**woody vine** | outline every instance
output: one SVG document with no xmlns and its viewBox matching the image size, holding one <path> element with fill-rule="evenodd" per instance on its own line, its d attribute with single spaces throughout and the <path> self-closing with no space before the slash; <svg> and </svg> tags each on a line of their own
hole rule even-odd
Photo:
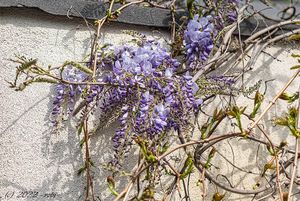
<svg viewBox="0 0 300 201">
<path fill-rule="evenodd" d="M 177 4 L 176 0 L 171 1 L 163 6 L 148 0 L 115 2 L 111 0 L 105 17 L 95 21 L 95 35 L 90 53 L 83 62 L 67 61 L 59 66 L 45 68 L 39 64 L 37 59 L 28 59 L 22 56 L 12 60 L 18 63 L 15 80 L 9 83 L 18 92 L 35 83 L 49 83 L 55 86 L 56 92 L 53 102 L 51 120 L 54 132 L 59 132 L 63 127 L 65 119 L 78 116 L 77 129 L 81 137 L 80 147 L 85 155 L 85 161 L 78 173 L 85 176 L 86 184 L 84 200 L 98 200 L 92 172 L 96 168 L 107 168 L 111 173 L 106 182 L 114 200 L 177 200 L 175 193 L 182 200 L 192 200 L 190 193 L 190 177 L 198 173 L 199 200 L 211 200 L 220 201 L 229 198 L 234 194 L 246 195 L 258 201 L 272 197 L 282 201 L 291 200 L 295 195 L 295 189 L 300 183 L 296 175 L 299 152 L 299 91 L 289 95 L 286 90 L 299 75 L 299 66 L 292 67 L 294 75 L 265 108 L 260 107 L 264 104 L 264 93 L 259 82 L 248 88 L 244 86 L 244 76 L 251 71 L 259 55 L 271 44 L 285 40 L 292 42 L 299 39 L 300 28 L 296 28 L 292 31 L 278 34 L 282 27 L 292 24 L 297 25 L 300 21 L 292 15 L 245 38 L 240 35 L 240 24 L 251 17 L 260 15 L 260 11 L 254 11 L 250 1 L 226 0 L 199 1 L 187 0 L 189 15 L 179 21 L 175 19 Z M 167 45 L 133 31 L 125 31 L 135 39 L 128 44 L 119 46 L 100 43 L 101 28 L 107 23 L 115 21 L 122 11 L 134 4 L 169 8 L 172 17 L 170 39 Z M 218 143 L 235 138 L 250 141 L 264 147 L 268 154 L 268 162 L 260 169 L 259 180 L 253 188 L 243 189 L 232 184 L 226 176 L 221 181 L 214 172 L 214 159 L 217 154 L 222 155 L 218 148 Z M 92 160 L 90 138 L 95 130 L 100 130 L 116 120 L 119 126 L 111 137 L 113 144 L 112 149 L 114 153 L 104 167 L 98 167 Z M 277 101 L 286 101 L 289 105 L 284 115 L 269 120 L 277 125 L 285 127 L 294 138 L 295 146 L 294 150 L 284 141 L 278 144 L 273 142 L 268 127 L 261 125 L 261 121 Z M 124 173 L 124 164 L 133 150 L 138 154 L 135 167 L 129 175 L 125 189 L 118 189 L 116 183 Z M 249 114 L 245 106 L 235 104 L 236 96 L 244 96 L 254 103 Z M 235 132 L 222 133 L 217 129 L 225 122 L 231 122 L 237 128 Z M 223 97 L 228 100 L 222 108 L 216 107 L 212 110 L 207 109 L 217 97 Z M 258 176 L 251 171 L 243 169 L 224 157 L 238 171 L 245 172 L 249 175 Z M 243 69 L 234 74 L 230 74 L 230 70 L 239 67 Z M 182 153 L 179 162 L 172 159 L 177 153 Z M 98 119 L 98 124 L 91 127 L 91 118 Z M 208 188 L 207 180 L 216 188 Z M 200 118 L 208 120 L 204 123 L 198 123 Z M 263 137 L 257 137 L 256 132 L 260 132 Z M 295 59 L 299 59 L 300 55 L 292 55 Z M 119 6 L 114 10 L 116 2 Z"/>
</svg>

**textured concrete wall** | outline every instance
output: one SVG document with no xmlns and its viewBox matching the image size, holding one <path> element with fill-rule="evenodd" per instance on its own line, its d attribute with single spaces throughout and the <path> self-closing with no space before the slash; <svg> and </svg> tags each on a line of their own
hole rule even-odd
<svg viewBox="0 0 300 201">
<path fill-rule="evenodd" d="M 46 65 L 51 64 L 55 66 L 66 60 L 79 60 L 89 52 L 91 32 L 86 26 L 83 20 L 77 19 L 68 19 L 64 17 L 57 17 L 42 13 L 19 9 L 0 9 L 0 16 L 0 145 L 0 201 L 5 200 L 17 201 L 22 200 L 57 200 L 62 201 L 83 200 L 84 192 L 84 178 L 76 176 L 76 171 L 81 167 L 83 156 L 79 148 L 79 139 L 74 129 L 74 122 L 72 121 L 66 125 L 66 131 L 58 135 L 50 134 L 49 119 L 53 89 L 48 85 L 41 84 L 34 85 L 22 92 L 16 92 L 10 89 L 5 81 L 13 79 L 16 64 L 9 61 L 16 54 L 23 55 L 39 59 L 39 62 Z M 260 79 L 267 80 L 278 79 L 270 83 L 267 93 L 267 103 L 271 100 L 292 74 L 289 67 L 296 63 L 289 55 L 297 50 L 287 49 L 282 45 L 265 50 L 279 59 L 275 59 L 267 54 L 262 54 L 254 70 L 246 80 L 246 84 L 250 86 Z M 111 145 L 110 141 L 113 131 L 109 129 L 102 131 L 90 140 L 93 148 L 92 154 L 98 168 L 95 172 L 97 194 L 101 200 L 112 200 L 106 189 L 105 179 L 109 173 L 101 168 L 101 163 L 108 159 Z M 133 29 L 145 34 L 168 37 L 166 32 L 159 33 L 150 28 L 144 27 L 139 27 L 117 24 L 112 24 L 104 27 L 102 38 L 103 42 L 123 43 L 131 37 L 119 32 L 123 29 Z M 234 140 L 230 142 L 239 155 L 236 160 L 244 168 L 250 168 L 258 161 L 255 157 L 258 148 L 246 142 Z M 221 157 L 217 165 L 230 176 L 232 169 Z M 195 199 L 199 201 L 199 189 L 196 185 L 197 177 L 194 177 L 191 194 Z M 278 103 L 267 117 L 271 119 L 275 114 L 280 114 L 282 108 Z M 220 150 L 229 157 L 232 157 L 230 146 L 224 142 L 224 146 Z M 283 134 L 274 136 L 277 140 L 288 138 L 292 149 L 293 145 L 292 138 L 287 137 L 287 133 L 283 132 Z M 239 174 L 231 178 L 234 184 L 239 183 L 246 174 Z M 241 186 L 250 187 L 255 183 L 252 179 L 242 181 Z M 33 191 L 37 198 L 26 198 L 23 191 Z M 266 161 L 264 151 L 260 155 L 260 166 Z M 228 125 L 224 125 L 224 130 L 230 131 L 234 129 Z M 281 129 L 271 127 L 272 135 Z M 236 197 L 235 200 L 248 200 L 244 197 Z M 244 98 L 237 101 L 245 103 Z M 297 84 L 292 87 L 297 90 Z M 128 171 L 131 167 L 128 162 Z M 119 188 L 125 184 L 119 184 Z"/>
<path fill-rule="evenodd" d="M 58 194 L 54 200 L 70 201 L 75 200 L 83 200 L 83 178 L 77 176 L 76 171 L 82 166 L 82 154 L 79 148 L 79 139 L 72 126 L 66 126 L 67 131 L 57 135 L 50 134 L 49 119 L 49 111 L 54 90 L 48 85 L 37 85 L 30 87 L 23 92 L 17 93 L 10 89 L 4 80 L 12 80 L 15 73 L 16 64 L 9 61 L 15 54 L 38 58 L 40 63 L 46 65 L 50 64 L 54 66 L 60 64 L 66 60 L 80 60 L 89 53 L 90 41 L 92 32 L 86 26 L 84 21 L 80 19 L 71 20 L 64 17 L 56 17 L 36 11 L 17 9 L 0 9 L 0 15 L 0 130 L 0 200 L 4 200 L 6 193 L 9 198 L 14 191 L 14 197 L 10 200 L 27 200 L 23 198 L 17 198 L 22 191 L 37 191 L 40 196 L 35 200 L 50 200 L 46 197 L 42 198 L 44 194 L 54 193 Z M 103 28 L 102 42 L 117 43 L 122 43 L 132 38 L 119 32 L 124 29 L 133 29 L 150 36 L 161 36 L 158 32 L 154 33 L 154 29 L 143 27 L 126 26 L 118 24 L 111 24 Z M 108 152 L 110 144 L 110 138 L 113 132 L 105 131 L 107 134 L 101 133 L 104 137 L 102 141 L 92 142 L 93 146 L 98 143 L 98 149 L 93 150 L 93 154 L 102 155 Z M 106 186 L 104 177 L 100 185 L 103 191 Z M 99 169 L 96 173 L 101 175 L 104 171 Z"/>
</svg>

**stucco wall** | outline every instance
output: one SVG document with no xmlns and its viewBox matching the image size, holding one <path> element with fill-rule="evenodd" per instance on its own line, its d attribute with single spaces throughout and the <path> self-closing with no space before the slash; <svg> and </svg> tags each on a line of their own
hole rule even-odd
<svg viewBox="0 0 300 201">
<path fill-rule="evenodd" d="M 16 63 L 9 61 L 15 54 L 38 58 L 40 63 L 46 65 L 50 64 L 54 66 L 60 64 L 66 60 L 80 60 L 85 54 L 89 53 L 90 41 L 92 31 L 87 28 L 83 20 L 52 16 L 38 11 L 22 9 L 0 9 L 0 16 L 0 145 L 0 200 L 6 200 L 14 193 L 12 200 L 34 200 L 27 198 L 16 198 L 23 191 L 34 191 L 39 193 L 37 200 L 59 200 L 64 201 L 83 200 L 84 192 L 84 179 L 77 176 L 76 172 L 81 166 L 83 157 L 79 145 L 79 139 L 74 129 L 74 120 L 67 124 L 65 131 L 58 135 L 51 134 L 48 117 L 53 93 L 53 89 L 49 85 L 41 84 L 34 85 L 21 92 L 16 92 L 9 88 L 5 80 L 12 80 L 14 76 Z M 246 79 L 246 83 L 249 87 L 261 79 L 265 81 L 275 79 L 268 86 L 266 102 L 263 107 L 272 99 L 293 74 L 288 68 L 297 62 L 289 56 L 298 51 L 282 44 L 265 50 L 272 56 L 263 53 L 254 69 Z M 106 190 L 106 177 L 109 173 L 101 168 L 101 163 L 108 159 L 111 145 L 110 140 L 113 133 L 112 129 L 105 129 L 90 140 L 93 147 L 92 153 L 98 168 L 95 172 L 97 196 L 103 200 L 112 200 Z M 150 36 L 163 37 L 167 38 L 169 34 L 164 31 L 154 32 L 153 28 L 131 26 L 120 24 L 110 24 L 103 28 L 102 42 L 123 43 L 132 37 L 119 32 L 124 29 L 133 29 Z M 237 141 L 230 141 L 233 149 L 237 150 L 236 161 L 243 167 L 250 167 L 257 162 L 256 155 L 257 147 L 246 142 Z M 196 185 L 197 175 L 193 179 L 191 195 L 195 200 L 199 200 L 199 189 Z M 270 120 L 275 114 L 281 114 L 282 105 L 277 104 L 267 116 Z M 230 175 L 232 170 L 227 163 L 219 159 L 218 166 Z M 221 149 L 228 157 L 232 157 L 230 146 L 224 145 Z M 232 177 L 232 182 L 237 183 L 246 175 L 240 174 Z M 246 179 L 241 185 L 247 187 L 252 186 L 254 180 Z M 285 132 L 274 136 L 279 141 L 289 135 Z M 265 160 L 265 153 L 259 153 L 261 166 Z M 278 128 L 271 127 L 272 134 L 282 131 Z M 223 126 L 224 130 L 233 131 L 229 124 Z M 293 148 L 293 138 L 287 138 L 292 148 Z M 237 196 L 235 200 L 247 200 L 246 198 Z M 298 79 L 292 87 L 297 90 Z M 245 104 L 245 99 L 241 98 L 237 101 Z M 131 164 L 127 163 L 129 171 Z M 253 104 L 249 103 L 249 110 Z M 48 198 L 54 194 L 55 198 Z M 120 183 L 119 188 L 125 185 Z M 204 120 L 204 116 L 199 116 Z"/>
<path fill-rule="evenodd" d="M 17 54 L 39 59 L 40 63 L 46 65 L 50 64 L 54 66 L 60 64 L 66 60 L 81 60 L 89 51 L 91 35 L 93 31 L 87 28 L 84 21 L 80 19 L 69 19 L 65 17 L 55 17 L 35 10 L 11 9 L 0 9 L 0 30 L 1 34 L 0 41 L 0 84 L 0 148 L 0 198 L 13 191 L 18 195 L 20 191 L 37 191 L 42 194 L 55 192 L 59 195 L 53 200 L 83 200 L 83 179 L 77 176 L 76 172 L 82 166 L 82 155 L 79 146 L 79 140 L 77 134 L 71 126 L 66 126 L 67 131 L 57 135 L 50 134 L 49 118 L 53 89 L 48 85 L 35 85 L 19 93 L 14 92 L 5 81 L 13 79 L 16 64 L 10 61 Z M 123 43 L 132 38 L 120 32 L 124 29 L 133 29 L 150 36 L 155 36 L 165 35 L 165 33 L 154 33 L 154 29 L 117 24 L 109 24 L 102 29 L 102 43 Z M 99 148 L 94 150 L 98 156 L 108 152 L 109 142 L 113 131 L 100 134 L 104 136 L 104 141 L 92 142 L 93 145 L 99 143 Z M 101 188 L 106 188 L 105 176 Z M 96 170 L 97 175 L 102 174 L 103 170 Z M 48 198 L 40 198 L 37 200 L 48 200 Z"/>
</svg>

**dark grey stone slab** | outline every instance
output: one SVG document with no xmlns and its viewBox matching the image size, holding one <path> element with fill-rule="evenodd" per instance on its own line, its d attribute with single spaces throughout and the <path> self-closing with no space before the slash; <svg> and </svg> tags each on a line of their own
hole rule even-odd
<svg viewBox="0 0 300 201">
<path fill-rule="evenodd" d="M 0 0 L 0 7 L 20 7 L 37 8 L 54 15 L 68 15 L 78 17 L 84 17 L 87 19 L 97 19 L 101 18 L 105 15 L 109 5 L 103 3 L 99 0 Z M 167 9 L 157 8 L 134 5 L 131 6 L 123 10 L 121 15 L 117 18 L 117 22 L 139 25 L 167 28 L 170 26 L 171 18 L 171 12 Z M 251 35 L 254 30 L 258 31 L 272 24 L 277 23 L 275 20 L 280 20 L 282 16 L 282 10 L 288 6 L 289 6 L 286 1 L 273 0 L 273 5 L 268 5 L 264 4 L 259 1 L 253 2 L 254 10 L 259 10 L 264 15 L 272 20 L 265 20 L 254 18 L 249 19 L 241 24 L 241 34 L 247 36 Z M 178 9 L 176 16 L 177 20 L 184 15 L 187 16 L 187 12 L 183 9 Z M 300 8 L 299 3 L 295 5 L 295 16 L 300 14 Z M 287 31 L 295 28 L 297 26 L 285 26 L 282 31 Z M 117 4 L 114 8 L 115 9 L 121 6 Z M 288 11 L 292 12 L 292 9 Z"/>
<path fill-rule="evenodd" d="M 96 1 L 70 0 L 0 0 L 0 7 L 21 7 L 38 8 L 42 10 L 51 14 L 58 15 L 67 15 L 79 17 L 84 17 L 88 19 L 98 19 L 104 16 L 109 5 Z M 122 11 L 122 15 L 116 20 L 119 22 L 140 25 L 152 26 L 159 27 L 168 27 L 171 18 L 170 11 L 167 9 L 148 7 L 144 7 L 135 5 L 131 5 L 130 7 L 126 8 Z M 120 7 L 122 5 L 116 5 L 114 8 Z M 182 12 L 179 13 L 182 15 Z"/>
<path fill-rule="evenodd" d="M 269 1 L 269 0 L 267 1 L 272 3 L 262 3 L 262 1 L 254 1 L 252 4 L 254 8 L 254 10 L 258 11 L 264 16 L 271 19 L 276 20 L 282 20 L 290 18 L 288 17 L 298 16 L 300 13 L 300 3 L 297 1 L 295 1 L 293 5 L 290 4 L 288 0 L 275 0 Z"/>
</svg>

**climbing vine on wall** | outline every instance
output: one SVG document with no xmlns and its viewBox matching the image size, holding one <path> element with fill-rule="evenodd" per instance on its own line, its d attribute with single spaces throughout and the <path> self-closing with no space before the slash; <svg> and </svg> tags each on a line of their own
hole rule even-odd
<svg viewBox="0 0 300 201">
<path fill-rule="evenodd" d="M 183 200 L 191 200 L 190 191 L 190 177 L 198 172 L 199 199 L 220 201 L 228 198 L 233 194 L 249 195 L 254 198 L 258 196 L 265 198 L 273 196 L 282 200 L 289 200 L 293 195 L 293 185 L 299 185 L 296 175 L 298 155 L 299 121 L 299 111 L 298 106 L 299 92 L 290 95 L 284 91 L 295 80 L 299 73 L 299 66 L 293 66 L 294 75 L 266 108 L 261 108 L 264 101 L 264 94 L 261 90 L 262 80 L 245 88 L 242 78 L 252 70 L 258 57 L 268 45 L 284 40 L 297 41 L 300 29 L 280 33 L 276 32 L 286 25 L 300 23 L 296 18 L 284 19 L 275 24 L 258 31 L 245 38 L 240 35 L 240 24 L 261 12 L 254 11 L 250 1 L 228 0 L 187 0 L 186 5 L 189 15 L 179 20 L 175 18 L 177 6 L 176 0 L 164 4 L 165 9 L 169 9 L 172 17 L 170 28 L 170 40 L 165 44 L 136 32 L 128 30 L 123 32 L 135 38 L 124 45 L 100 44 L 101 28 L 121 16 L 123 10 L 134 4 L 162 7 L 159 3 L 146 0 L 116 2 L 112 0 L 104 18 L 95 21 L 95 36 L 90 53 L 82 62 L 68 61 L 59 66 L 42 67 L 36 59 L 29 59 L 21 56 L 12 60 L 18 63 L 15 80 L 8 84 L 18 92 L 35 83 L 49 83 L 55 86 L 55 93 L 51 115 L 53 131 L 60 132 L 66 120 L 75 116 L 79 117 L 76 128 L 81 137 L 80 148 L 84 150 L 85 160 L 78 173 L 86 178 L 86 193 L 85 200 L 96 200 L 94 180 L 92 173 L 96 168 L 105 168 L 92 162 L 90 138 L 96 130 L 100 130 L 114 122 L 118 123 L 115 133 L 111 136 L 113 153 L 104 167 L 112 173 L 107 179 L 108 188 L 116 200 L 175 200 L 174 191 Z M 268 161 L 263 168 L 259 168 L 261 178 L 252 189 L 245 189 L 232 185 L 227 177 L 223 175 L 226 180 L 220 180 L 213 170 L 215 155 L 221 154 L 217 145 L 223 141 L 234 138 L 249 140 L 265 147 L 268 152 Z M 267 127 L 262 127 L 260 121 L 279 98 L 290 104 L 285 114 L 272 120 L 274 124 L 285 127 L 295 139 L 295 150 L 290 149 L 285 140 L 276 145 L 269 136 Z M 137 155 L 136 165 L 128 177 L 128 182 L 124 189 L 119 189 L 115 184 L 124 174 L 124 166 L 133 149 Z M 250 113 L 246 112 L 246 105 L 237 105 L 235 100 L 237 96 L 244 96 L 254 103 Z M 207 109 L 216 97 L 223 97 L 228 100 L 222 108 L 216 106 L 213 110 Z M 230 122 L 236 128 L 236 132 L 220 133 L 218 129 L 225 122 Z M 253 129 L 257 127 L 264 137 L 258 138 Z M 205 181 L 210 181 L 216 188 L 208 189 Z M 240 171 L 252 174 L 230 162 L 233 167 Z M 92 129 L 89 122 L 92 118 L 98 120 Z M 240 69 L 237 73 L 229 74 L 232 68 Z M 173 156 L 180 152 L 181 158 L 176 161 Z M 199 118 L 208 120 L 200 123 Z M 120 5 L 114 10 L 114 3 Z M 292 166 L 291 174 L 287 169 Z M 297 60 L 300 55 L 293 55 Z M 161 186 L 164 181 L 168 186 Z M 287 152 L 289 157 L 283 157 Z M 245 118 L 251 123 L 246 123 Z"/>
</svg>

